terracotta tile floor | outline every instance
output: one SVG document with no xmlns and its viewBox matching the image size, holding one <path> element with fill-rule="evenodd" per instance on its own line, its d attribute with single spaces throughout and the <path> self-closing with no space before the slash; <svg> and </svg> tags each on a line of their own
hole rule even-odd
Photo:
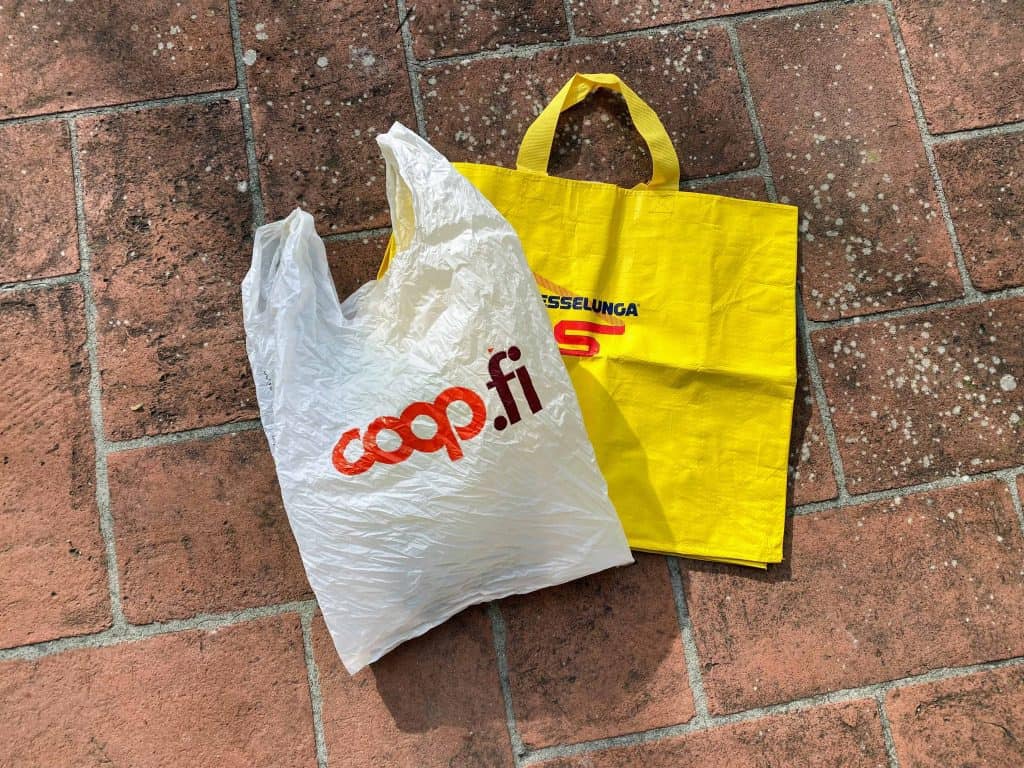
<svg viewBox="0 0 1024 768">
<path fill-rule="evenodd" d="M 412 0 L 77 2 L 0 4 L 0 723 L 0 766 L 36 766 L 886 766 L 1024 766 L 1024 87 L 1024 4 L 1015 0 L 686 0 Z M 350 679 L 335 657 L 297 557 L 258 420 L 244 349 L 239 292 L 255 226 L 301 205 L 314 212 L 343 295 L 373 276 L 388 232 L 382 165 L 372 137 L 397 119 L 417 128 L 453 159 L 512 164 L 518 140 L 536 112 L 574 71 L 618 71 L 660 112 L 679 152 L 688 189 L 795 203 L 801 208 L 801 343 L 786 561 L 764 573 L 644 554 L 634 567 L 466 612 Z M 615 98 L 598 95 L 565 116 L 552 162 L 553 173 L 633 184 L 647 174 L 647 159 Z"/>
</svg>

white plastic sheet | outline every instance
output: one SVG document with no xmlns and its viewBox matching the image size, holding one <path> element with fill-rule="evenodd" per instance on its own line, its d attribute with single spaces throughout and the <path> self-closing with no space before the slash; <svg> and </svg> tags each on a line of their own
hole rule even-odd
<svg viewBox="0 0 1024 768">
<path fill-rule="evenodd" d="M 312 217 L 300 210 L 256 231 L 252 266 L 242 285 L 247 344 L 263 422 L 274 457 L 286 510 L 308 575 L 341 658 L 350 674 L 472 604 L 560 583 L 633 560 L 589 443 L 576 399 L 519 242 L 509 223 L 438 153 L 413 132 L 398 124 L 377 139 L 387 164 L 387 192 L 399 251 L 387 274 L 339 303 Z"/>
</svg>

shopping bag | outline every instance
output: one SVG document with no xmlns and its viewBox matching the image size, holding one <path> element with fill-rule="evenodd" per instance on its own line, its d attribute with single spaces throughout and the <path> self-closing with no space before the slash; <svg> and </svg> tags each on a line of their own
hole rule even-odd
<svg viewBox="0 0 1024 768">
<path fill-rule="evenodd" d="M 247 344 L 262 419 L 276 466 L 285 507 L 310 581 L 341 658 L 351 673 L 469 605 L 564 582 L 633 560 L 587 438 L 578 403 L 514 231 L 495 209 L 427 143 L 399 124 L 377 139 L 386 160 L 388 198 L 399 248 L 387 276 L 364 285 L 340 305 L 311 216 L 301 210 L 256 231 L 252 265 L 242 285 Z"/>
<path fill-rule="evenodd" d="M 797 208 L 678 190 L 679 164 L 671 140 L 654 111 L 614 74 L 576 75 L 566 84 L 525 133 L 515 170 L 485 165 L 455 164 L 512 224 L 519 234 L 580 400 L 584 418 L 612 497 L 633 548 L 761 567 L 782 558 L 790 426 L 795 384 L 795 284 L 797 245 Z M 546 175 L 558 115 L 603 86 L 621 94 L 652 158 L 652 179 L 631 189 Z"/>
</svg>

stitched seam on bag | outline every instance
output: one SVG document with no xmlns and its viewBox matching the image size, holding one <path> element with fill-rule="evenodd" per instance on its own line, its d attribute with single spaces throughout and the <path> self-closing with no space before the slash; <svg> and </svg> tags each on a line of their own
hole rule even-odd
<svg viewBox="0 0 1024 768">
<path fill-rule="evenodd" d="M 573 179 L 492 165 L 472 163 L 454 163 L 457 170 L 474 167 L 485 168 L 508 174 L 526 175 L 540 183 L 548 182 L 563 185 L 585 185 L 613 189 L 624 195 L 660 196 L 673 199 L 680 195 L 701 199 L 713 197 L 723 198 L 744 206 L 772 209 L 791 209 L 798 210 L 796 206 L 772 202 L 752 200 L 689 190 L 656 190 L 627 188 L 608 182 L 593 180 Z"/>
<path fill-rule="evenodd" d="M 687 557 L 706 558 L 710 560 L 726 559 L 739 560 L 758 563 L 767 563 L 767 547 L 762 547 L 759 551 L 759 556 L 753 556 L 748 552 L 741 552 L 734 550 L 727 552 L 717 549 L 713 552 L 709 551 L 705 542 L 703 548 L 694 547 L 680 552 L 679 544 L 680 540 L 676 538 L 672 545 L 678 549 L 672 550 L 657 542 L 638 540 L 629 536 L 629 543 L 631 548 L 659 554 L 675 555 L 681 557 Z M 770 530 L 765 537 L 766 543 L 771 534 Z"/>
</svg>

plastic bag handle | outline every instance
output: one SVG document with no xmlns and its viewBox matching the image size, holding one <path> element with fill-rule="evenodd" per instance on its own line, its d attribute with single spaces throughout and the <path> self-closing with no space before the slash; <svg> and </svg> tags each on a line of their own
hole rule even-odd
<svg viewBox="0 0 1024 768">
<path fill-rule="evenodd" d="M 646 143 L 652 157 L 652 176 L 648 182 L 637 184 L 636 189 L 678 190 L 680 173 L 678 157 L 667 132 L 654 110 L 618 77 L 612 74 L 584 74 L 576 73 L 555 96 L 526 131 L 518 153 L 516 165 L 517 169 L 546 175 L 558 120 L 561 113 L 581 102 L 592 92 L 603 87 L 618 93 L 624 97 L 633 123 Z"/>
</svg>

